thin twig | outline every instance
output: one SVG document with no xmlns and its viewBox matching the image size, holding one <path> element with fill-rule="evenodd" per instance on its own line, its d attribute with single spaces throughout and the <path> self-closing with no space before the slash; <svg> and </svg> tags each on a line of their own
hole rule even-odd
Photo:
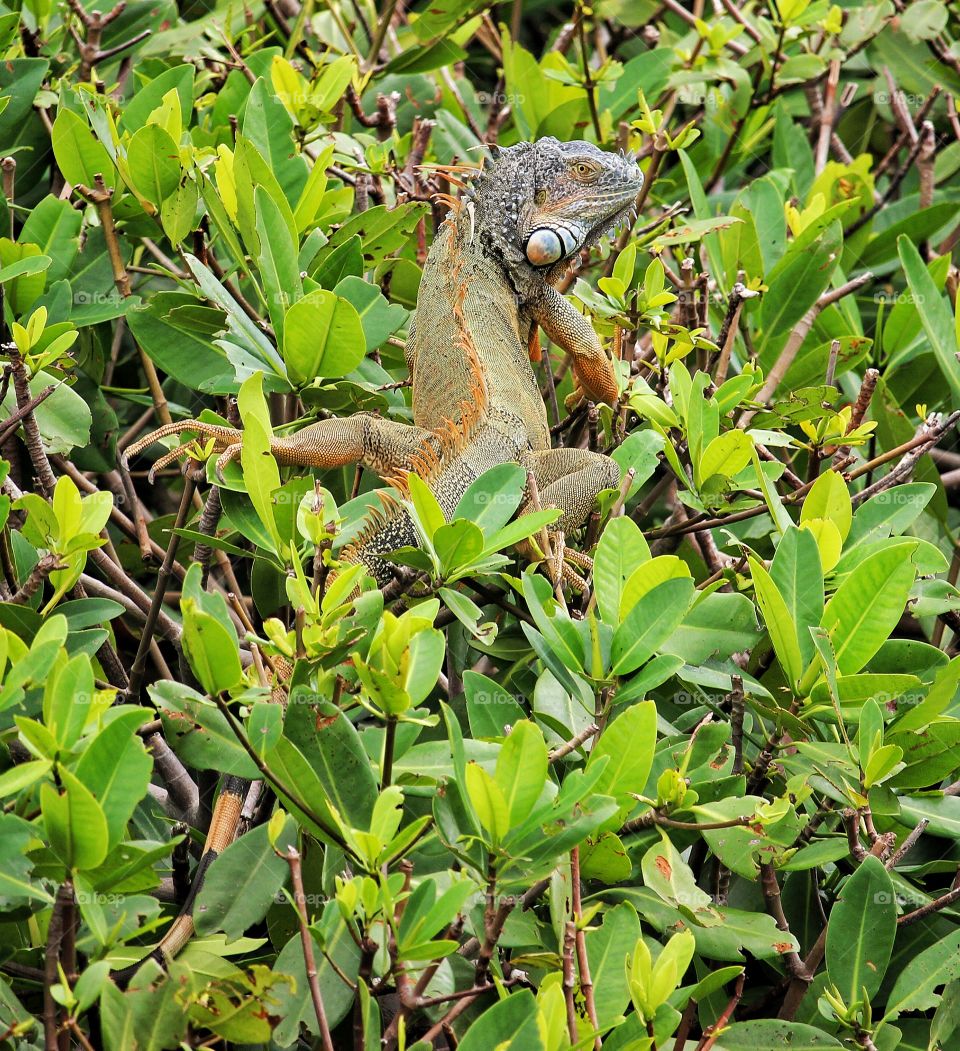
<svg viewBox="0 0 960 1051">
<path fill-rule="evenodd" d="M 766 404 L 773 396 L 794 360 L 816 319 L 823 310 L 848 295 L 857 291 L 873 280 L 873 273 L 867 272 L 845 282 L 837 288 L 826 290 L 807 311 L 793 329 L 772 367 L 756 399 L 759 403 Z M 756 410 L 748 410 L 742 414 L 737 425 L 744 430 L 756 414 Z"/>
<path fill-rule="evenodd" d="M 171 532 L 166 553 L 158 574 L 154 595 L 141 636 L 136 655 L 131 667 L 127 696 L 131 703 L 139 703 L 141 688 L 145 672 L 147 654 L 156 628 L 157 620 L 171 574 L 176 552 L 180 541 L 179 530 L 185 526 L 193 495 L 194 483 L 188 474 L 184 480 L 184 487 L 174 526 Z"/>
<path fill-rule="evenodd" d="M 300 854 L 291 844 L 283 856 L 289 865 L 293 890 L 293 895 L 300 933 L 308 983 L 319 1028 L 323 1051 L 335 1051 L 327 1019 L 320 988 L 312 936 L 309 925 L 303 881 Z"/>
</svg>

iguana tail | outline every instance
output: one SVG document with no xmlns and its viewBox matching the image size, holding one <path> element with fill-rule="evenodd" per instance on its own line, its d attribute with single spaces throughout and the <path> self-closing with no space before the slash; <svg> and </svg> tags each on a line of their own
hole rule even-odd
<svg viewBox="0 0 960 1051">
<path fill-rule="evenodd" d="M 211 864 L 232 842 L 236 834 L 244 801 L 251 782 L 232 775 L 227 777 L 216 803 L 204 847 L 191 888 L 180 912 L 156 947 L 136 963 L 111 973 L 111 977 L 121 988 L 125 988 L 143 964 L 152 959 L 165 970 L 169 963 L 186 944 L 194 934 L 193 910 L 195 902 Z"/>
</svg>

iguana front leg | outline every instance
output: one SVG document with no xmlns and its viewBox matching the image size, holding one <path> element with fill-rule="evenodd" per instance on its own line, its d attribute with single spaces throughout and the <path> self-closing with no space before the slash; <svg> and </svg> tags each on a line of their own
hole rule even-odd
<svg viewBox="0 0 960 1051">
<path fill-rule="evenodd" d="M 271 451 L 279 464 L 317 468 L 330 468 L 359 463 L 385 478 L 413 469 L 416 456 L 424 450 L 425 444 L 435 441 L 433 433 L 422 428 L 385 419 L 372 414 L 361 413 L 350 417 L 319 421 L 288 437 L 271 439 Z M 124 453 L 124 460 L 134 457 L 158 439 L 187 432 L 214 441 L 214 451 L 220 454 L 216 466 L 218 476 L 241 452 L 243 431 L 195 420 L 187 420 L 165 425 L 131 445 Z M 187 452 L 193 444 L 192 438 L 159 458 L 151 469 L 151 475 Z"/>
<path fill-rule="evenodd" d="M 574 373 L 579 385 L 591 400 L 616 406 L 619 396 L 619 386 L 612 358 L 601 344 L 589 320 L 581 314 L 552 286 L 546 284 L 535 300 L 527 305 L 531 315 L 552 341 L 572 356 Z"/>
</svg>

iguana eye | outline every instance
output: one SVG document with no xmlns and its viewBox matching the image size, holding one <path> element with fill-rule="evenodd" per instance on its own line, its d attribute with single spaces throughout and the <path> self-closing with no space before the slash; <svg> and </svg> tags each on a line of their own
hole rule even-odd
<svg viewBox="0 0 960 1051">
<path fill-rule="evenodd" d="M 574 166 L 574 172 L 580 179 L 590 179 L 596 177 L 597 171 L 595 166 L 586 162 L 577 162 Z"/>
<path fill-rule="evenodd" d="M 526 255 L 529 262 L 535 266 L 545 266 L 550 265 L 560 260 L 564 253 L 564 245 L 556 232 L 547 228 L 541 228 L 533 232 L 526 243 Z"/>
</svg>

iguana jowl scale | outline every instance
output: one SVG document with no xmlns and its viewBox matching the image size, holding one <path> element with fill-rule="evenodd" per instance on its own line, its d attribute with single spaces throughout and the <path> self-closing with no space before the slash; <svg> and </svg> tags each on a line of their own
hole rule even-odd
<svg viewBox="0 0 960 1051">
<path fill-rule="evenodd" d="M 542 505 L 559 507 L 563 513 L 553 528 L 568 534 L 584 523 L 600 490 L 619 484 L 619 468 L 609 457 L 583 449 L 552 449 L 546 412 L 531 363 L 540 328 L 571 357 L 578 391 L 593 400 L 615 404 L 619 391 L 614 364 L 588 321 L 554 288 L 575 255 L 618 225 L 630 212 L 644 179 L 633 158 L 604 152 L 590 143 L 546 139 L 495 149 L 460 201 L 455 201 L 428 254 L 405 354 L 412 379 L 413 425 L 364 414 L 318 422 L 289 437 L 272 439 L 271 451 L 281 465 L 328 469 L 359 462 L 402 489 L 405 475 L 413 470 L 427 481 L 448 516 L 472 481 L 494 465 L 517 461 L 535 477 Z M 191 935 L 190 904 L 210 863 L 234 836 L 244 784 L 231 777 L 220 795 L 190 900 L 151 957 L 162 963 L 182 948 Z M 380 554 L 418 542 L 415 528 L 400 502 L 388 501 L 356 541 L 341 553 L 342 562 L 363 562 L 381 585 L 392 578 L 391 568 Z M 129 447 L 131 458 L 162 437 L 185 432 L 214 440 L 219 471 L 239 456 L 243 432 L 198 421 L 167 424 Z M 153 470 L 172 462 L 190 447 L 192 440 L 159 458 Z M 115 976 L 128 981 L 139 963 Z"/>
</svg>

